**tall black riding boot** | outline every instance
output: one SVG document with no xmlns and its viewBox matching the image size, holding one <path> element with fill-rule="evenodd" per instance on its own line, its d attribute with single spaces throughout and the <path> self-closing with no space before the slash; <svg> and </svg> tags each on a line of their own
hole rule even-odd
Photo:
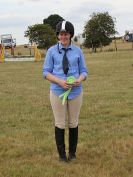
<svg viewBox="0 0 133 177">
<path fill-rule="evenodd" d="M 65 130 L 63 129 L 61 129 L 57 127 L 55 127 L 55 137 L 57 148 L 59 155 L 59 160 L 62 161 L 67 162 L 67 159 L 65 149 L 64 134 Z"/>
<path fill-rule="evenodd" d="M 76 150 L 78 139 L 78 126 L 75 128 L 69 128 L 69 153 L 68 160 L 70 161 L 76 159 L 76 153 L 75 155 L 76 151 Z"/>
</svg>

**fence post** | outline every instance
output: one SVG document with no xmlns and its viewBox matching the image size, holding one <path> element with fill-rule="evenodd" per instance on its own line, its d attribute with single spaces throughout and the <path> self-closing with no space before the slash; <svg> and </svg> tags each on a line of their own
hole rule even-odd
<svg viewBox="0 0 133 177">
<path fill-rule="evenodd" d="M 5 59 L 4 54 L 4 48 L 2 44 L 0 44 L 0 63 L 3 63 L 4 61 L 4 57 Z"/>
</svg>

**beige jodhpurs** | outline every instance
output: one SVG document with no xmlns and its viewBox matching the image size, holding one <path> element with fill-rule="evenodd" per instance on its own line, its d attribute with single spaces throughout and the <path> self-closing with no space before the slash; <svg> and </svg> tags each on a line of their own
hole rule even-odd
<svg viewBox="0 0 133 177">
<path fill-rule="evenodd" d="M 78 126 L 78 119 L 82 102 L 83 93 L 81 91 L 81 94 L 74 99 L 70 100 L 66 100 L 65 104 L 63 106 L 62 104 L 62 100 L 51 91 L 50 92 L 50 100 L 54 116 L 55 120 L 55 126 L 62 129 L 65 129 L 66 121 L 68 117 L 68 127 L 70 128 L 74 128 Z"/>
</svg>

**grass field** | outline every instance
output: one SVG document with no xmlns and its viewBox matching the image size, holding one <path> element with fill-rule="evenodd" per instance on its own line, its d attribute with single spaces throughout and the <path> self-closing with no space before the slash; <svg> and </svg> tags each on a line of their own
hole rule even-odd
<svg viewBox="0 0 133 177">
<path fill-rule="evenodd" d="M 0 177 L 132 177 L 133 171 L 133 66 L 133 51 L 109 52 L 107 53 L 89 54 L 85 51 L 86 62 L 89 69 L 89 75 L 87 80 L 83 83 L 84 91 L 84 100 L 79 120 L 79 141 L 77 151 L 77 159 L 74 163 L 64 164 L 58 162 L 58 155 L 56 149 L 54 138 L 54 129 L 53 116 L 49 100 L 49 82 L 42 80 L 42 68 L 43 62 L 7 62 L 0 65 Z M 67 137 L 68 139 L 68 132 L 66 128 L 66 145 L 68 149 Z"/>
</svg>

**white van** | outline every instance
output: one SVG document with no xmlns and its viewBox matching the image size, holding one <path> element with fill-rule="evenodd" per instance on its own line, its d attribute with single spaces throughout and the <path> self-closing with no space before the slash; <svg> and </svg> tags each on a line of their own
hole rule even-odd
<svg viewBox="0 0 133 177">
<path fill-rule="evenodd" d="M 5 48 L 9 48 L 16 47 L 16 42 L 14 42 L 11 34 L 3 34 L 5 35 L 1 35 L 1 42 L 4 46 Z"/>
</svg>

